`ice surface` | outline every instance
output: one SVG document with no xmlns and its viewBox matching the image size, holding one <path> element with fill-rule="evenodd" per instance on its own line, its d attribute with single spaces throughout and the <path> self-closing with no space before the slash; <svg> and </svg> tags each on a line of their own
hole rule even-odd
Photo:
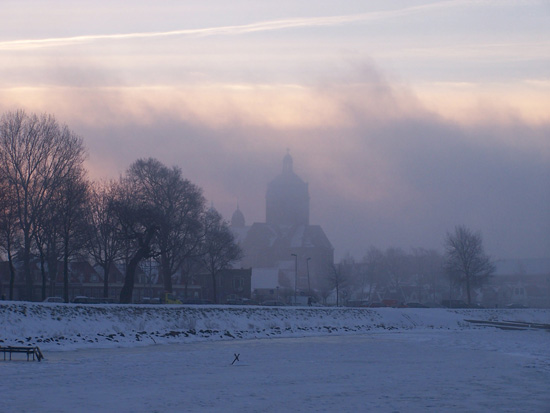
<svg viewBox="0 0 550 413">
<path fill-rule="evenodd" d="M 510 331 L 474 326 L 464 322 L 464 318 L 507 319 L 540 322 L 548 321 L 550 310 L 504 310 L 380 309 L 372 310 L 287 308 L 283 309 L 212 307 L 182 308 L 110 306 L 91 307 L 62 305 L 7 304 L 0 307 L 3 346 L 22 337 L 30 343 L 57 335 L 58 340 L 38 343 L 47 357 L 43 362 L 0 362 L 1 412 L 222 412 L 550 412 L 550 334 L 543 330 Z M 192 317 L 196 334 L 164 335 L 168 331 L 185 331 Z M 116 331 L 115 340 L 91 340 L 101 330 L 102 338 Z M 140 342 L 136 340 L 136 327 L 143 328 Z M 211 332 L 198 333 L 209 323 Z M 173 318 L 189 316 L 183 324 Z M 239 361 L 231 365 L 235 353 L 240 354 Z M 172 330 L 179 324 L 184 330 Z M 261 339 L 245 338 L 255 335 Z"/>
<path fill-rule="evenodd" d="M 68 352 L 50 352 L 43 363 L 19 362 L 3 363 L 0 381 L 3 391 L 2 412 L 74 412 L 79 411 L 102 412 L 290 412 L 548 412 L 550 408 L 548 388 L 550 377 L 548 333 L 532 331 L 465 330 L 453 331 L 368 333 L 362 335 L 205 342 L 115 349 L 87 349 Z M 240 354 L 239 361 L 231 365 L 235 353 Z"/>
</svg>

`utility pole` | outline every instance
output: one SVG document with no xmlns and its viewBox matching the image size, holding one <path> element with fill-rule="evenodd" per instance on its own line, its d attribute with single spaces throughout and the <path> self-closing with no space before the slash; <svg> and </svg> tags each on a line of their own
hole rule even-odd
<svg viewBox="0 0 550 413">
<path fill-rule="evenodd" d="M 307 277 L 308 283 L 308 296 L 311 296 L 310 276 L 309 267 L 309 262 L 311 259 L 311 257 L 308 257 L 306 260 Z"/>
<path fill-rule="evenodd" d="M 297 276 L 298 278 L 297 270 L 298 266 L 297 262 L 298 262 L 297 254 L 291 254 L 295 259 L 295 280 L 294 299 L 294 305 L 298 304 L 297 303 Z"/>
</svg>

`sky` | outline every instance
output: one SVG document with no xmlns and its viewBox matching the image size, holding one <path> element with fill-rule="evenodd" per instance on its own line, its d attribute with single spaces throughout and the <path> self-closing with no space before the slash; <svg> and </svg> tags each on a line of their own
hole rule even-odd
<svg viewBox="0 0 550 413">
<path fill-rule="evenodd" d="M 283 156 L 289 151 L 294 160 L 294 170 L 309 186 L 311 201 L 310 223 L 321 225 L 334 246 L 336 259 L 350 253 L 360 260 L 369 247 L 432 248 L 443 251 L 444 237 L 460 224 L 482 233 L 486 252 L 494 259 L 550 257 L 550 4 L 545 1 L 338 1 L 180 1 L 170 0 L 125 2 L 120 0 L 68 1 L 2 1 L 0 20 L 0 113 L 22 108 L 33 113 L 49 112 L 83 138 L 88 151 L 87 167 L 93 179 L 117 178 L 138 158 L 154 157 L 170 166 L 180 166 L 185 177 L 203 188 L 205 196 L 228 220 L 238 204 L 248 224 L 265 221 L 265 194 L 268 182 L 281 172 Z"/>
</svg>

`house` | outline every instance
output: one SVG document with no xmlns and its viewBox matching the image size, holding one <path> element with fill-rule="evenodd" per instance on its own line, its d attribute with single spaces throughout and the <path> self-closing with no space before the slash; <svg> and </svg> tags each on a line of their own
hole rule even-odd
<svg viewBox="0 0 550 413">
<path fill-rule="evenodd" d="M 270 301 L 282 302 L 289 303 L 289 297 L 294 294 L 294 289 L 291 287 L 292 283 L 288 273 L 284 269 L 273 267 L 269 267 L 267 268 L 253 268 L 251 286 L 253 299 L 259 303 Z"/>
<path fill-rule="evenodd" d="M 482 304 L 487 307 L 504 307 L 508 305 L 521 305 L 533 308 L 550 308 L 550 259 L 516 259 L 512 260 L 500 260 L 495 263 L 496 269 L 488 283 L 482 290 Z"/>
<path fill-rule="evenodd" d="M 194 284 L 200 286 L 201 296 L 201 300 L 207 300 L 213 303 L 224 304 L 230 302 L 234 302 L 240 299 L 251 300 L 251 279 L 252 269 L 223 269 L 216 276 L 216 298 L 214 295 L 214 288 L 212 275 L 207 273 L 200 273 L 196 278 Z"/>
</svg>

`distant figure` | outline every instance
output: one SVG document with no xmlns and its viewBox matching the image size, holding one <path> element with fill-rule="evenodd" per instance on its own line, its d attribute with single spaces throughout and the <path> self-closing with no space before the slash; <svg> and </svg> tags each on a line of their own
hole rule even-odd
<svg viewBox="0 0 550 413">
<path fill-rule="evenodd" d="M 312 306 L 312 298 L 310 295 L 308 298 L 308 306 Z"/>
</svg>

